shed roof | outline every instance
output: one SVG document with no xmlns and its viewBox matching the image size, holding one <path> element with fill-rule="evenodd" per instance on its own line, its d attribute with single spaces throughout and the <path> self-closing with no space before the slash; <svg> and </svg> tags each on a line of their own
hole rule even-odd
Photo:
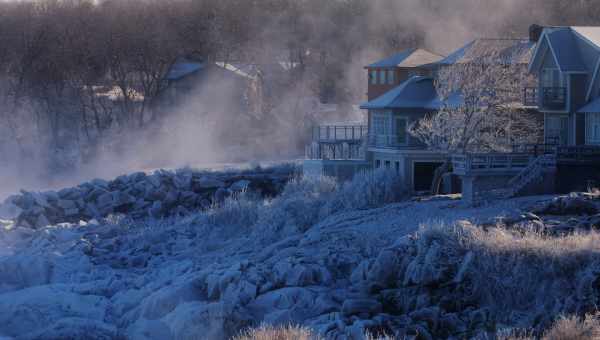
<svg viewBox="0 0 600 340">
<path fill-rule="evenodd" d="M 367 66 L 369 68 L 401 67 L 417 67 L 423 65 L 430 64 L 440 60 L 444 57 L 435 53 L 422 49 L 413 48 L 398 53 L 387 58 L 374 63 Z"/>
</svg>

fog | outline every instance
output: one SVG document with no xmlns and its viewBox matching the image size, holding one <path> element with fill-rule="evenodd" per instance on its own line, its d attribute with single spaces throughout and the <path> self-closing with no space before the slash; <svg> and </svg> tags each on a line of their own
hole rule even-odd
<svg viewBox="0 0 600 340">
<path fill-rule="evenodd" d="M 188 0 L 165 2 L 137 0 L 128 2 L 110 1 L 52 1 L 0 3 L 0 192 L 0 198 L 21 189 L 38 190 L 76 184 L 80 181 L 97 177 L 109 178 L 127 172 L 158 168 L 199 167 L 267 160 L 301 159 L 311 124 L 362 119 L 352 108 L 365 100 L 366 84 L 365 65 L 405 48 L 420 47 L 445 55 L 477 37 L 526 37 L 529 24 L 596 24 L 599 17 L 590 1 L 544 0 L 319 0 L 238 2 L 234 1 Z M 159 80 L 174 60 L 191 53 L 211 61 L 231 61 L 264 66 L 282 62 L 296 66 L 278 78 L 259 73 L 253 75 L 250 88 L 260 100 L 248 113 L 234 109 L 240 100 L 247 100 L 248 92 L 236 92 L 234 84 L 217 77 L 206 82 L 144 123 L 144 114 L 131 101 L 108 109 L 93 102 L 85 91 L 91 84 L 135 86 L 139 73 L 145 76 L 139 88 L 150 107 L 159 93 Z M 319 113 L 319 102 L 338 105 L 337 112 Z"/>
</svg>

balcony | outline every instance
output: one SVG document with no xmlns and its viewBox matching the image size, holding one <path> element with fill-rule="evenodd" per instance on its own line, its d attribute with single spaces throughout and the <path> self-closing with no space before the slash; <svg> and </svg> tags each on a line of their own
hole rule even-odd
<svg viewBox="0 0 600 340">
<path fill-rule="evenodd" d="M 408 146 L 407 141 L 407 135 L 399 135 L 391 134 L 393 135 L 373 134 L 368 135 L 368 146 L 376 148 L 400 148 Z"/>
<path fill-rule="evenodd" d="M 364 125 L 323 125 L 319 126 L 315 126 L 312 130 L 312 141 L 317 142 L 321 142 L 340 143 L 344 142 L 353 143 L 360 143 L 367 135 L 368 131 L 368 127 Z"/>
<path fill-rule="evenodd" d="M 540 104 L 539 91 L 537 87 L 527 87 L 523 89 L 523 105 L 527 107 L 536 107 L 541 104 L 541 109 L 562 111 L 566 109 L 567 89 L 563 87 L 543 87 L 542 90 L 541 102 Z"/>
</svg>

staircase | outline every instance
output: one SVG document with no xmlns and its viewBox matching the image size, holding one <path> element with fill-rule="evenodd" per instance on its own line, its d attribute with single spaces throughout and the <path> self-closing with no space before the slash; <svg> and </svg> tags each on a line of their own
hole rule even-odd
<svg viewBox="0 0 600 340">
<path fill-rule="evenodd" d="M 508 188 L 504 190 L 503 194 L 504 198 L 509 198 L 517 196 L 528 186 L 535 183 L 538 183 L 543 180 L 546 173 L 556 169 L 556 154 L 546 154 L 538 157 L 525 168 L 517 175 L 510 180 L 508 184 Z"/>
</svg>

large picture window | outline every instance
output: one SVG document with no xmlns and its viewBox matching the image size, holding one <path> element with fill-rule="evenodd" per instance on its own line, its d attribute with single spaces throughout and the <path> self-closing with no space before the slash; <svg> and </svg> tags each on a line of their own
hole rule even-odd
<svg viewBox="0 0 600 340">
<path fill-rule="evenodd" d="M 586 144 L 595 145 L 600 145 L 600 113 L 586 113 Z"/>
<path fill-rule="evenodd" d="M 373 115 L 373 119 L 372 121 L 373 127 L 373 131 L 375 135 L 387 135 L 388 133 L 387 115 L 380 113 Z"/>
</svg>

